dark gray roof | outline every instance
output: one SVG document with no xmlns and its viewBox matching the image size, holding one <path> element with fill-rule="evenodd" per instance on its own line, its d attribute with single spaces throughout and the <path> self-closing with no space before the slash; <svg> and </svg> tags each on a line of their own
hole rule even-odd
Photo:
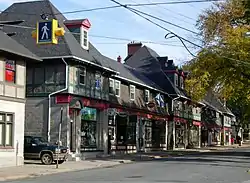
<svg viewBox="0 0 250 183">
<path fill-rule="evenodd" d="M 11 54 L 17 55 L 21 57 L 30 59 L 32 60 L 41 61 L 41 59 L 24 47 L 18 43 L 13 39 L 4 33 L 5 32 L 0 31 L 0 50 L 6 52 L 10 53 Z"/>
<path fill-rule="evenodd" d="M 174 86 L 174 85 L 167 75 L 162 69 L 158 59 L 156 58 L 160 57 L 155 51 L 148 47 L 144 46 L 141 48 L 130 57 L 128 58 L 127 59 L 125 63 L 130 66 L 137 69 L 152 81 L 158 85 L 165 91 L 171 95 L 182 96 L 187 97 L 187 95 L 184 90 L 182 90 Z"/>
<path fill-rule="evenodd" d="M 72 35 L 64 24 L 64 20 L 66 19 L 54 5 L 47 0 L 42 1 L 38 1 L 15 3 L 13 4 L 0 14 L 0 20 L 4 21 L 9 20 L 25 20 L 25 22 L 21 23 L 20 26 L 31 27 L 35 28 L 37 21 L 41 20 L 40 15 L 44 13 L 48 14 L 50 19 L 54 18 L 58 20 L 59 26 L 64 28 L 66 32 L 64 36 L 58 38 L 59 44 L 55 45 L 36 45 L 36 42 L 31 36 L 32 29 L 26 28 L 4 26 L 4 32 L 17 32 L 17 35 L 13 36 L 16 41 L 23 45 L 27 48 L 32 52 L 41 57 L 52 57 L 73 56 L 78 57 L 81 59 L 87 60 L 92 62 L 96 62 L 94 58 L 89 53 L 89 51 L 83 49 L 73 35 Z"/>
<path fill-rule="evenodd" d="M 210 90 L 210 92 L 209 90 L 204 98 L 204 101 L 207 101 L 205 102 L 210 104 L 210 106 L 213 106 L 216 110 L 221 112 L 221 113 L 230 115 L 231 116 L 235 116 L 231 111 L 230 109 L 225 106 L 224 105 L 220 100 L 215 92 L 214 92 Z"/>
</svg>

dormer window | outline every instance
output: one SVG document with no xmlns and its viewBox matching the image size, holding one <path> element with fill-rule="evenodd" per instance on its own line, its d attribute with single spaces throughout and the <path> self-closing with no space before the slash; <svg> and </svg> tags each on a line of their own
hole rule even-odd
<svg viewBox="0 0 250 183">
<path fill-rule="evenodd" d="M 81 40 L 81 44 L 84 49 L 88 50 L 89 48 L 88 32 L 88 30 L 83 27 L 80 29 L 82 29 Z"/>
</svg>

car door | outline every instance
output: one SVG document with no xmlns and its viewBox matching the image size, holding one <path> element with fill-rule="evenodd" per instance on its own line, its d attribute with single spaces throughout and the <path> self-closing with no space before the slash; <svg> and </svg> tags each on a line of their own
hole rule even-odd
<svg viewBox="0 0 250 183">
<path fill-rule="evenodd" d="M 24 158 L 28 159 L 26 158 L 32 158 L 31 147 L 32 146 L 31 143 L 32 138 L 30 137 L 26 137 L 28 136 L 24 137 Z"/>
</svg>

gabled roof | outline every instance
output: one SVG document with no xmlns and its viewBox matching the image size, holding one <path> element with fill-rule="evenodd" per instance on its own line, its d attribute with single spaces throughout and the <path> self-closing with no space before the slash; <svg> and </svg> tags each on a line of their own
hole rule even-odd
<svg viewBox="0 0 250 183">
<path fill-rule="evenodd" d="M 12 54 L 28 59 L 32 60 L 41 61 L 41 59 L 31 52 L 26 48 L 18 43 L 10 37 L 4 33 L 5 32 L 0 31 L 0 50 L 6 52 L 10 54 Z"/>
<path fill-rule="evenodd" d="M 204 98 L 204 102 L 205 100 L 207 105 L 207 103 L 211 104 L 209 105 L 212 106 L 218 111 L 221 113 L 230 115 L 231 116 L 236 116 L 229 110 L 231 109 L 229 109 L 225 106 L 223 104 L 219 99 L 217 95 L 212 91 L 210 89 L 210 92 L 209 90 Z"/>
<path fill-rule="evenodd" d="M 170 95 L 175 96 L 180 96 L 187 97 L 185 91 L 178 88 L 174 86 L 174 85 L 167 75 L 162 69 L 158 59 L 156 58 L 160 57 L 155 51 L 150 48 L 146 46 L 143 46 L 136 52 L 130 57 L 126 60 L 125 64 L 137 69 L 138 70 L 155 83 L 160 86 L 163 90 L 168 92 Z"/>
<path fill-rule="evenodd" d="M 118 77 L 123 78 L 128 80 L 133 81 L 142 85 L 146 85 L 160 91 L 163 91 L 163 89 L 148 78 L 143 75 L 139 70 L 134 69 L 131 67 L 127 65 L 117 62 L 117 61 L 105 56 L 98 51 L 91 43 L 90 46 L 90 52 L 93 57 L 98 61 L 101 66 L 111 69 L 118 72 L 120 74 L 115 77 Z"/>
<path fill-rule="evenodd" d="M 32 29 L 20 27 L 13 27 L 5 26 L 4 29 L 5 32 L 18 32 L 13 38 L 22 45 L 23 45 L 32 52 L 39 56 L 43 58 L 51 57 L 74 56 L 81 59 L 90 61 L 95 63 L 97 61 L 89 53 L 89 51 L 83 49 L 73 35 L 72 35 L 64 24 L 64 20 L 66 19 L 54 5 L 50 1 L 46 0 L 38 1 L 15 3 L 13 4 L 0 14 L 0 20 L 6 21 L 7 20 L 26 20 L 18 26 L 33 27 L 35 28 L 37 21 L 40 21 L 41 19 L 40 15 L 44 13 L 48 14 L 50 19 L 54 18 L 58 20 L 59 26 L 64 28 L 66 32 L 64 36 L 59 38 L 59 44 L 55 45 L 36 45 L 36 42 L 31 36 Z"/>
</svg>

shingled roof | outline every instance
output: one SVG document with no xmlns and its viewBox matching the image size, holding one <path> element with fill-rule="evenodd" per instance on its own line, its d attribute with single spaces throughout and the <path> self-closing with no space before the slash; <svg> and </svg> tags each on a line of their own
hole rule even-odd
<svg viewBox="0 0 250 183">
<path fill-rule="evenodd" d="M 187 97 L 187 95 L 184 90 L 180 90 L 179 88 L 175 87 L 171 80 L 169 78 L 164 72 L 161 68 L 161 66 L 158 59 L 156 58 L 160 57 L 155 51 L 150 48 L 146 46 L 143 46 L 131 56 L 132 57 L 126 58 L 125 64 L 137 69 L 152 81 L 158 85 L 165 91 L 167 91 L 170 95 L 175 96 L 182 96 Z"/>
<path fill-rule="evenodd" d="M 0 20 L 6 21 L 7 20 L 26 20 L 18 26 L 24 26 L 22 27 L 5 26 L 4 29 L 5 32 L 18 32 L 13 38 L 22 45 L 23 45 L 32 52 L 39 56 L 43 58 L 54 57 L 73 56 L 81 59 L 90 61 L 99 64 L 99 62 L 92 57 L 88 50 L 83 49 L 73 35 L 72 35 L 64 24 L 64 21 L 67 19 L 61 13 L 50 1 L 46 0 L 40 1 L 24 2 L 18 3 L 14 3 L 0 14 Z M 49 19 L 57 19 L 60 27 L 64 28 L 66 32 L 64 36 L 59 38 L 59 44 L 55 45 L 36 45 L 36 41 L 31 37 L 32 30 L 34 30 L 37 22 L 42 20 L 40 15 L 45 13 L 49 15 Z M 29 27 L 33 27 L 34 29 L 28 28 Z"/>
<path fill-rule="evenodd" d="M 22 57 L 26 59 L 38 61 L 41 61 L 41 59 L 37 56 L 31 52 L 26 48 L 18 43 L 13 39 L 6 34 L 4 32 L 0 31 L 0 50 L 8 53 L 9 54 L 13 54 Z"/>
</svg>

